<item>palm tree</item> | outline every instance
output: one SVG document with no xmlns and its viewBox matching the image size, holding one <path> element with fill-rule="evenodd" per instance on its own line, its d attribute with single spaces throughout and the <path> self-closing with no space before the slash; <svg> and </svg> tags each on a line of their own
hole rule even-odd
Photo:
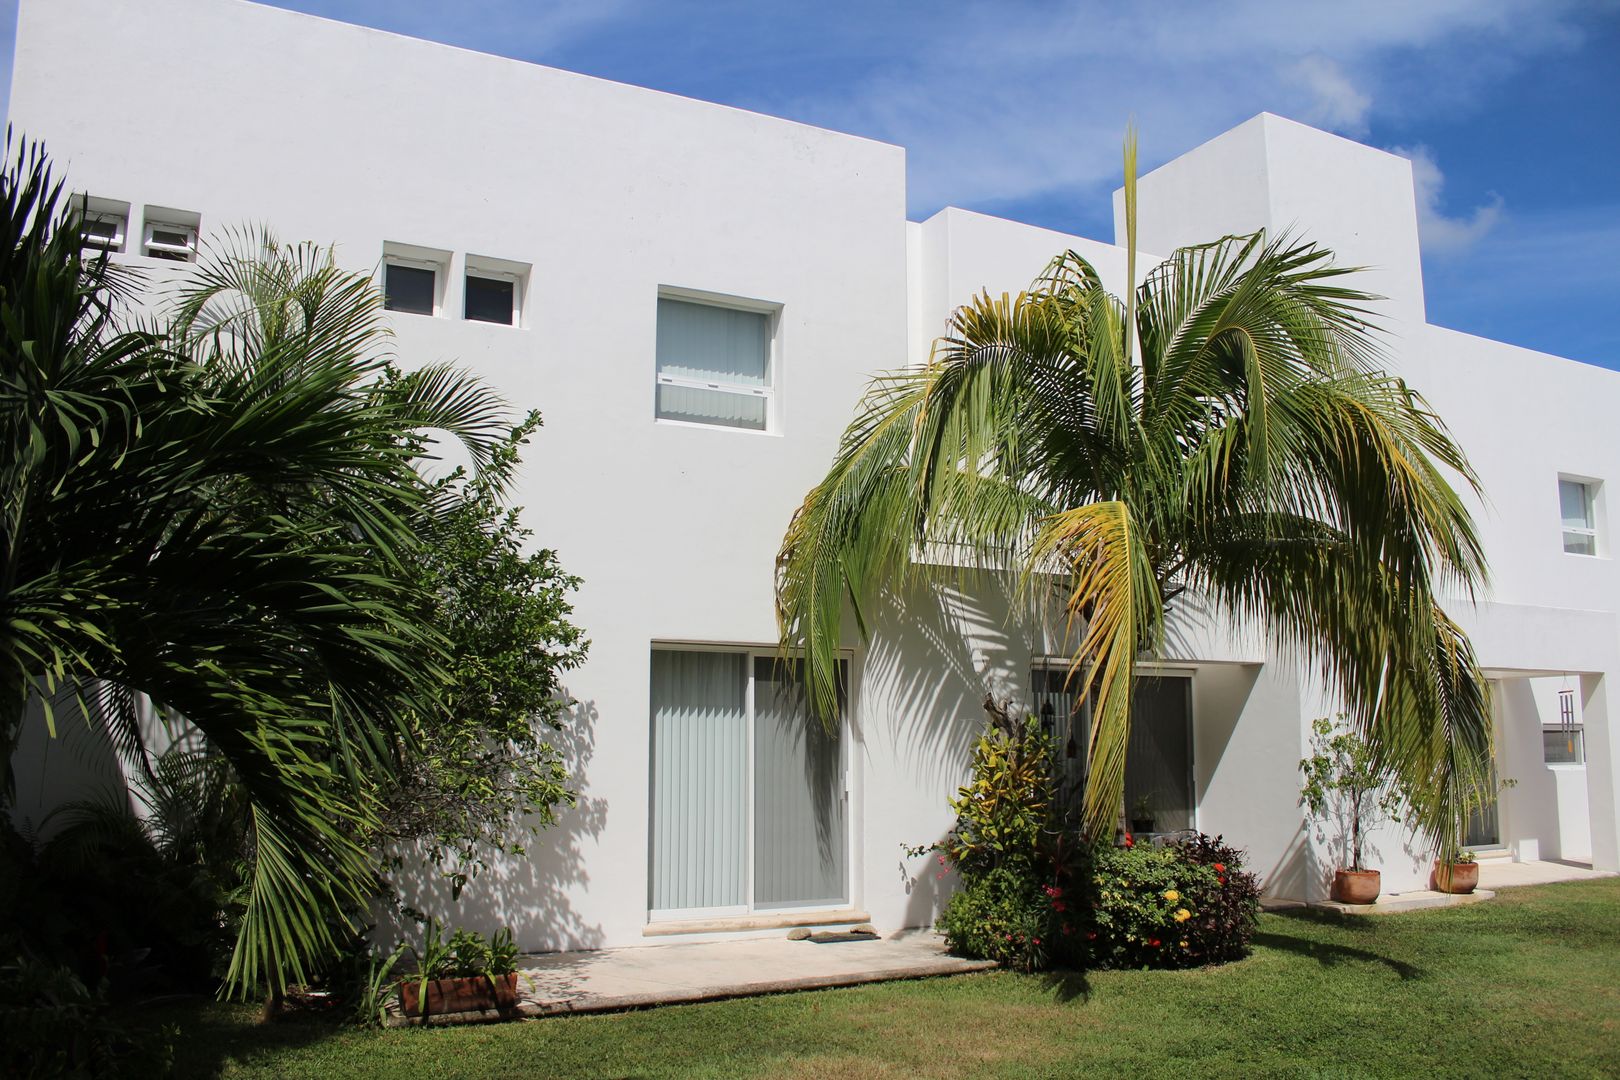
<svg viewBox="0 0 1620 1080">
<path fill-rule="evenodd" d="M 1168 613 L 1185 591 L 1266 634 L 1278 652 L 1313 664 L 1412 800 L 1415 826 L 1443 845 L 1455 840 L 1492 748 L 1486 690 L 1468 641 L 1436 599 L 1443 586 L 1470 597 L 1485 581 L 1485 563 L 1476 530 L 1447 473 L 1478 490 L 1466 457 L 1419 394 L 1380 368 L 1367 294 L 1350 288 L 1325 249 L 1261 232 L 1176 251 L 1122 301 L 1106 292 L 1094 267 L 1073 251 L 1057 257 L 1027 291 L 1011 298 L 981 295 L 954 313 L 928 364 L 873 380 L 825 478 L 810 491 L 789 526 L 779 555 L 777 598 L 782 647 L 804 653 L 814 711 L 832 717 L 846 596 L 864 637 L 869 599 L 904 577 L 940 578 L 970 566 L 1015 573 L 1032 601 L 1056 587 L 1078 636 L 1070 678 L 1094 706 L 1082 822 L 1092 835 L 1110 835 L 1121 805 L 1134 666 L 1161 647 Z M 1130 280 L 1134 280 L 1134 139 L 1127 139 L 1126 187 Z"/>
<path fill-rule="evenodd" d="M 0 175 L 0 507 L 0 768 L 9 802 L 12 751 L 33 701 L 53 730 L 62 707 L 109 732 L 124 751 L 146 760 L 132 702 L 138 694 L 185 717 L 228 764 L 245 791 L 251 841 L 246 905 L 227 983 L 239 991 L 305 979 L 329 955 L 373 893 L 378 863 L 367 842 L 376 820 L 371 791 L 410 753 L 412 720 L 444 707 L 444 648 L 425 603 L 391 572 L 419 541 L 407 521 L 428 499 L 413 463 L 424 429 L 439 428 L 462 440 L 477 465 L 486 463 L 510 424 L 489 391 L 447 367 L 426 367 L 381 392 L 388 369 L 380 302 L 367 277 L 338 270 L 324 251 L 248 236 L 212 255 L 183 279 L 172 327 L 135 327 L 121 303 L 137 285 L 103 258 L 82 258 L 77 225 L 38 145 L 19 149 Z"/>
</svg>

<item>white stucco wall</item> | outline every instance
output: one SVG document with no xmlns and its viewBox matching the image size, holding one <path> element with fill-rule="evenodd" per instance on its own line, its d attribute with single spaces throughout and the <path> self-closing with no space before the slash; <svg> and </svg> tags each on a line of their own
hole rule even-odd
<svg viewBox="0 0 1620 1080">
<path fill-rule="evenodd" d="M 1125 285 L 1126 253 L 1116 246 L 955 209 L 907 224 L 903 149 L 733 109 L 228 0 L 22 0 L 10 111 L 18 131 L 45 139 L 75 191 L 200 213 L 204 231 L 266 221 L 285 239 L 333 243 L 344 266 L 372 271 L 389 242 L 450 252 L 446 312 L 459 312 L 461 271 L 470 255 L 529 264 L 523 328 L 410 315 L 391 318 L 403 363 L 455 358 L 547 422 L 528 453 L 516 493 L 538 538 L 584 579 L 576 616 L 592 637 L 590 662 L 569 680 L 580 705 L 566 737 L 585 798 L 521 860 L 505 862 L 467 888 L 458 917 L 471 925 L 511 924 L 525 948 L 641 944 L 648 915 L 648 655 L 653 642 L 772 644 L 772 561 L 793 508 L 821 474 L 870 374 L 924 358 L 951 309 L 981 291 L 1017 293 L 1062 249 L 1079 250 L 1117 291 Z M 1604 435 L 1620 403 L 1620 376 L 1425 325 L 1410 165 L 1401 159 L 1264 114 L 1142 178 L 1141 247 L 1150 253 L 1253 228 L 1291 229 L 1370 269 L 1362 286 L 1385 295 L 1391 364 L 1428 395 L 1469 451 L 1486 489 L 1479 520 L 1496 576 L 1488 604 L 1455 606 L 1493 671 L 1576 673 L 1588 705 L 1590 848 L 1599 865 L 1617 865 L 1614 783 L 1620 747 L 1609 731 L 1620 590 L 1611 559 L 1564 556 L 1559 541 L 1556 474 L 1620 478 L 1620 445 Z M 899 848 L 936 840 L 950 824 L 944 801 L 959 782 L 987 688 L 1007 695 L 1027 688 L 1029 659 L 1055 647 L 984 583 L 956 594 L 915 595 L 882 611 L 873 641 L 854 656 L 851 902 L 885 928 L 928 922 L 948 883 Z M 1309 722 L 1332 705 L 1252 636 L 1236 636 L 1218 615 L 1184 612 L 1160 660 L 1193 670 L 1199 826 L 1248 848 L 1272 892 L 1295 895 L 1316 889 L 1322 862 L 1297 809 L 1297 768 Z M 778 304 L 779 422 L 769 435 L 654 422 L 655 297 L 669 286 Z M 1385 844 L 1392 889 L 1410 887 L 1427 870 L 1394 833 Z M 1560 844 L 1574 850 L 1572 782 L 1557 786 Z M 62 56 L 95 78 L 62 78 Z M 149 64 L 157 54 L 187 56 L 187 64 Z"/>
</svg>

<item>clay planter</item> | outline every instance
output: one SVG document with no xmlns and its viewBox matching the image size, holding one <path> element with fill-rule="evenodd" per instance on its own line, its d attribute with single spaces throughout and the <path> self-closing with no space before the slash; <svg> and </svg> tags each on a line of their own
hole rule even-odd
<svg viewBox="0 0 1620 1080">
<path fill-rule="evenodd" d="M 406 1017 L 494 1010 L 507 1010 L 515 1007 L 517 1002 L 517 973 L 510 973 L 490 978 L 483 976 L 463 977 L 431 980 L 426 983 L 426 1008 L 424 1012 L 421 998 L 422 982 L 416 978 L 401 981 L 401 995 Z"/>
<path fill-rule="evenodd" d="M 1331 892 L 1332 899 L 1340 903 L 1353 904 L 1373 904 L 1381 892 L 1381 873 L 1376 870 L 1337 870 L 1335 874 Z"/>
<path fill-rule="evenodd" d="M 1434 888 L 1438 891 L 1453 894 L 1471 894 L 1476 889 L 1479 879 L 1479 866 L 1478 862 L 1460 863 L 1442 863 L 1437 861 L 1434 865 L 1433 876 Z"/>
</svg>

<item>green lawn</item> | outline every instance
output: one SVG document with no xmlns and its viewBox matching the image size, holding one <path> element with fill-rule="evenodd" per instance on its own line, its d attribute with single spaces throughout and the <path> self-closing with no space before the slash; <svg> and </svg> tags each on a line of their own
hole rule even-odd
<svg viewBox="0 0 1620 1080">
<path fill-rule="evenodd" d="M 1110 1076 L 1620 1076 L 1620 879 L 1507 890 L 1491 903 L 1390 917 L 1335 920 L 1284 914 L 1263 917 L 1254 955 L 1238 964 L 1192 972 L 1108 972 L 1059 978 L 995 973 L 604 1015 L 461 1028 L 362 1032 L 304 1019 L 257 1025 L 253 1008 L 214 1005 L 164 1017 L 182 1025 L 180 1075 L 242 1077 L 621 1077 Z"/>
</svg>

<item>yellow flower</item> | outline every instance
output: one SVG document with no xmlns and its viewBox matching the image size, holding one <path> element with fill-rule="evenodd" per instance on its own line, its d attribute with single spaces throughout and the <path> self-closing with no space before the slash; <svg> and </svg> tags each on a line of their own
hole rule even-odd
<svg viewBox="0 0 1620 1080">
<path fill-rule="evenodd" d="M 1180 899 L 1180 893 L 1173 889 L 1165 892 L 1162 896 L 1168 901 L 1174 903 Z"/>
<path fill-rule="evenodd" d="M 1179 946 L 1183 948 L 1188 948 L 1189 944 L 1188 940 L 1184 939 L 1179 942 Z"/>
<path fill-rule="evenodd" d="M 1176 910 L 1174 917 L 1175 921 L 1179 922 L 1183 922 L 1191 917 L 1191 912 L 1184 908 Z"/>
</svg>

